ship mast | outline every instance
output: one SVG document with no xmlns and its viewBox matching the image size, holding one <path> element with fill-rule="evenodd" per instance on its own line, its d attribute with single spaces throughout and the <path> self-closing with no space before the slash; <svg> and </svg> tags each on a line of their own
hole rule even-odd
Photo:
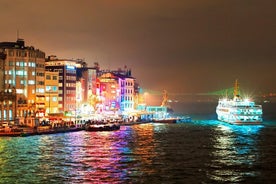
<svg viewBox="0 0 276 184">
<path fill-rule="evenodd" d="M 239 98 L 240 94 L 239 93 L 239 84 L 237 79 L 235 80 L 234 89 L 234 95 L 233 93 L 234 97 L 235 98 Z"/>
</svg>

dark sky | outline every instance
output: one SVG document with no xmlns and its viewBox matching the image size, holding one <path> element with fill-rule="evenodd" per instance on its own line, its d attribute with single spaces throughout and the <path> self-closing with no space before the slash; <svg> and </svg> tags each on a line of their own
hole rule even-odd
<svg viewBox="0 0 276 184">
<path fill-rule="evenodd" d="M 92 67 L 94 62 L 99 62 L 102 69 L 116 69 L 125 65 L 132 70 L 133 75 L 143 88 L 159 91 L 165 89 L 170 93 L 202 93 L 219 90 L 225 88 L 232 87 L 235 79 L 239 79 L 241 87 L 254 93 L 267 92 L 276 92 L 276 10 L 276 0 L 270 0 L 142 0 L 136 1 L 126 0 L 16 0 L 0 0 L 0 7 L 1 27 L 0 34 L 0 41 L 16 41 L 18 29 L 19 37 L 25 39 L 26 45 L 35 47 L 43 51 L 48 55 L 56 55 L 60 58 L 83 58 Z"/>
</svg>

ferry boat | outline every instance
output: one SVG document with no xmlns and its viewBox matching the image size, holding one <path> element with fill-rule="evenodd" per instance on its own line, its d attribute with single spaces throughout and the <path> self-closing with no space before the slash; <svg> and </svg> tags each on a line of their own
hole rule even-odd
<svg viewBox="0 0 276 184">
<path fill-rule="evenodd" d="M 240 97 L 239 90 L 239 85 L 237 80 L 235 81 L 234 90 L 234 95 L 233 99 L 229 99 L 227 98 L 223 99 L 219 99 L 218 106 L 217 104 L 216 111 L 218 119 L 218 120 L 233 124 L 244 125 L 261 124 L 262 122 L 262 114 L 263 114 L 261 105 L 256 105 L 255 102 L 248 99 L 243 99 Z"/>
</svg>

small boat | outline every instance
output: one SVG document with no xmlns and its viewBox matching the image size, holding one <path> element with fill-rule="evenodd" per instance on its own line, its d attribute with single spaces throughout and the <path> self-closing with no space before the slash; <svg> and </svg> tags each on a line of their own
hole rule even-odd
<svg viewBox="0 0 276 184">
<path fill-rule="evenodd" d="M 229 99 L 225 98 L 226 99 L 220 99 L 216 108 L 216 112 L 218 117 L 218 120 L 233 124 L 244 125 L 261 124 L 262 122 L 262 114 L 263 114 L 261 105 L 256 105 L 255 102 L 248 99 L 242 99 L 239 94 L 239 90 L 238 81 L 236 80 L 234 87 L 234 95 L 233 99 Z"/>
<path fill-rule="evenodd" d="M 88 124 L 85 126 L 85 130 L 88 131 L 111 131 L 120 130 L 120 125 L 118 124 L 110 123 L 108 124 L 102 123 L 98 124 Z"/>
</svg>

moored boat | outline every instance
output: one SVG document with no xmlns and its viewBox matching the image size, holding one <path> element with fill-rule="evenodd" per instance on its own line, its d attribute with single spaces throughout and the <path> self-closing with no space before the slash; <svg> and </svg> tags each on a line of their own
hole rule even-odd
<svg viewBox="0 0 276 184">
<path fill-rule="evenodd" d="M 111 131 L 120 130 L 120 124 L 114 123 L 89 123 L 85 125 L 85 130 L 88 131 Z"/>
<path fill-rule="evenodd" d="M 217 114 L 218 120 L 233 124 L 244 125 L 261 124 L 262 122 L 262 114 L 263 114 L 261 105 L 256 105 L 255 102 L 248 99 L 244 99 L 240 98 L 238 81 L 236 80 L 234 87 L 234 95 L 233 99 L 229 99 L 225 98 L 224 99 L 220 99 L 216 108 L 216 112 Z"/>
</svg>

